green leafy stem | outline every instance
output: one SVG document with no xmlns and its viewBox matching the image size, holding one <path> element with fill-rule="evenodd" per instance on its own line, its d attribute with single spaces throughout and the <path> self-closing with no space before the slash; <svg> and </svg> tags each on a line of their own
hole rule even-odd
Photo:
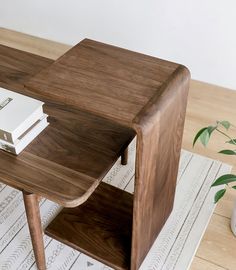
<svg viewBox="0 0 236 270">
<path fill-rule="evenodd" d="M 225 143 L 232 146 L 232 145 L 236 147 L 236 138 L 231 138 L 226 132 L 231 128 L 229 127 L 234 127 L 229 121 L 223 120 L 225 121 L 216 121 L 216 124 L 200 129 L 195 136 L 194 140 L 193 141 L 193 148 L 198 140 L 206 147 L 213 133 L 215 132 L 219 133 L 224 136 L 228 140 Z M 236 189 L 236 185 L 234 186 L 229 186 L 229 183 L 236 182 L 236 175 L 230 174 L 225 174 L 216 179 L 212 185 L 212 187 L 217 186 L 224 185 L 229 188 Z M 226 193 L 226 188 L 224 188 L 216 192 L 214 200 L 216 204 Z M 236 155 L 236 149 L 226 149 L 219 151 L 219 153 L 227 155 Z M 223 127 L 224 131 L 221 131 Z"/>
</svg>

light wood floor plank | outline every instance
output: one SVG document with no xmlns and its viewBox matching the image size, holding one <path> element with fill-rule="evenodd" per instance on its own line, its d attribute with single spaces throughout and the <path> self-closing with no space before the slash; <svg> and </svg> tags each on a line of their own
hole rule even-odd
<svg viewBox="0 0 236 270">
<path fill-rule="evenodd" d="M 236 245 L 236 238 L 232 236 L 232 234 L 229 225 L 230 219 L 220 216 L 216 214 L 213 214 L 211 221 L 204 236 L 202 240 L 199 248 L 196 255 L 200 257 L 227 269 L 234 270 L 236 269 L 236 261 L 235 257 Z"/>
<path fill-rule="evenodd" d="M 66 52 L 71 46 L 52 41 L 24 34 L 14 31 L 10 31 L 7 29 L 0 27 L 0 44 L 11 47 L 21 50 L 33 53 L 34 54 L 40 55 L 51 59 L 56 59 Z"/>
<path fill-rule="evenodd" d="M 217 266 L 217 265 L 207 261 L 203 259 L 196 256 L 194 259 L 190 268 L 190 270 L 225 270 L 227 269 L 219 266 Z"/>
<path fill-rule="evenodd" d="M 229 189 L 231 190 L 228 190 L 225 196 L 220 203 L 219 202 L 215 210 L 215 213 L 228 218 L 231 218 L 232 212 L 234 206 L 235 200 L 235 190 Z"/>
</svg>

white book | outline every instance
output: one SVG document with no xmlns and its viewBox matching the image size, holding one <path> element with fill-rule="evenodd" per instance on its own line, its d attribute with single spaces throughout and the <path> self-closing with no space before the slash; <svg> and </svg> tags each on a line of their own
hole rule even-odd
<svg viewBox="0 0 236 270">
<path fill-rule="evenodd" d="M 38 120 L 43 116 L 43 109 L 42 107 L 44 103 L 40 101 L 17 93 L 7 90 L 3 88 L 0 88 L 0 139 L 14 144 L 18 138 Z"/>
<path fill-rule="evenodd" d="M 23 134 L 20 138 L 16 140 L 15 144 L 12 144 L 7 142 L 3 140 L 0 140 L 0 149 L 14 154 L 17 155 L 21 152 L 38 136 L 49 124 L 47 121 L 47 119 L 48 115 L 44 114 L 42 118 L 39 120 Z"/>
</svg>

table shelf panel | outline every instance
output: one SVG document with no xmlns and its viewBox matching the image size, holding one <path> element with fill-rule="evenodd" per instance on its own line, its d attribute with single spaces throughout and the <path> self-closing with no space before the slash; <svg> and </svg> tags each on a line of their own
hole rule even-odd
<svg viewBox="0 0 236 270">
<path fill-rule="evenodd" d="M 133 204 L 133 196 L 125 191 L 124 191 L 102 182 L 95 191 L 85 203 L 73 209 L 68 208 L 64 208 L 60 214 L 53 220 L 45 230 L 46 234 L 108 265 L 116 269 L 129 269 L 130 265 L 131 242 L 132 226 Z"/>
</svg>

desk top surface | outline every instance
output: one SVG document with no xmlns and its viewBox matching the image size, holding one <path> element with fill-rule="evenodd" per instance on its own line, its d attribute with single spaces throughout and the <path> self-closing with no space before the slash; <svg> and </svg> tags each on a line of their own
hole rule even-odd
<svg viewBox="0 0 236 270">
<path fill-rule="evenodd" d="M 89 40 L 84 40 L 55 62 L 51 60 L 0 45 L 0 86 L 40 99 L 45 102 L 45 111 L 49 116 L 50 126 L 41 134 L 17 157 L 0 150 L 0 180 L 5 183 L 17 188 L 38 194 L 68 207 L 73 207 L 82 203 L 88 198 L 111 167 L 136 134 L 131 127 L 134 119 L 153 97 L 162 93 L 162 87 L 180 65 Z"/>
<path fill-rule="evenodd" d="M 180 65 L 156 58 L 109 45 L 91 40 L 85 39 L 68 51 L 51 65 L 44 69 L 39 73 L 27 82 L 26 87 L 41 95 L 57 100 L 83 110 L 88 111 L 100 116 L 120 122 L 123 124 L 132 125 L 132 121 L 149 101 L 157 94 L 161 94 L 161 87 L 170 78 L 173 73 Z"/>
</svg>

